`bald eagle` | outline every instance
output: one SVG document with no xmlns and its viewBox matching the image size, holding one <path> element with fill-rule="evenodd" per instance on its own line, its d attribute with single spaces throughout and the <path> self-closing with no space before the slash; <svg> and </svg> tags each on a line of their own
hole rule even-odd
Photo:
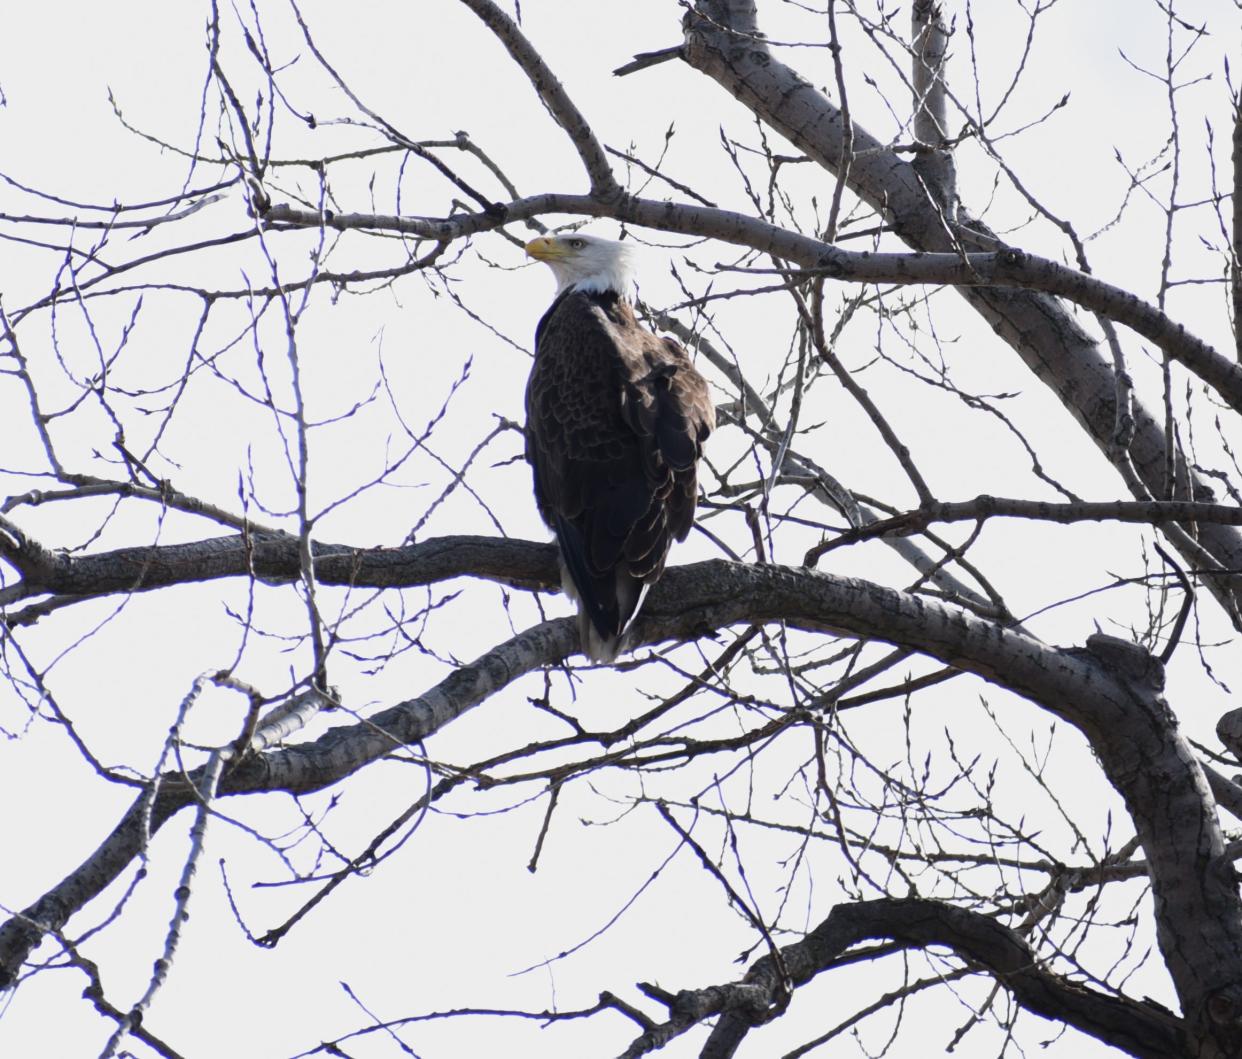
<svg viewBox="0 0 1242 1059">
<path fill-rule="evenodd" d="M 630 630 L 649 587 L 661 576 L 672 541 L 685 539 L 693 522 L 697 496 L 697 463 L 716 418 L 707 385 L 679 344 L 640 327 L 628 298 L 633 271 L 629 245 L 592 236 L 575 234 L 536 238 L 526 245 L 526 254 L 551 266 L 558 285 L 556 297 L 537 325 L 535 360 L 526 391 L 526 453 L 533 470 L 535 496 L 540 514 L 558 539 L 564 589 L 578 603 L 581 650 L 597 661 L 611 661 L 628 646 Z"/>
</svg>

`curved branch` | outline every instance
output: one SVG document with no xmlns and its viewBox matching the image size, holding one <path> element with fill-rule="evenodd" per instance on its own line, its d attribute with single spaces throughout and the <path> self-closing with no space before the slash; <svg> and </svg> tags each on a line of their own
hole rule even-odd
<svg viewBox="0 0 1242 1059">
<path fill-rule="evenodd" d="M 1181 1019 L 1152 1002 L 1139 1003 L 1082 986 L 1041 967 L 1029 943 L 1021 935 L 988 916 L 928 899 L 882 899 L 837 906 L 805 939 L 780 949 L 781 969 L 770 954 L 757 960 L 740 983 L 679 992 L 670 1000 L 670 1023 L 654 1028 L 634 1042 L 624 1055 L 637 1057 L 649 1051 L 645 1040 L 683 1031 L 709 1017 L 720 1016 L 701 1054 L 716 1059 L 732 1057 L 748 1031 L 768 1018 L 781 999 L 783 968 L 791 985 L 800 986 L 839 964 L 847 949 L 866 940 L 889 939 L 909 949 L 943 945 L 1001 982 L 1021 1006 L 1041 1016 L 1060 1021 L 1140 1059 L 1180 1059 L 1184 1054 Z"/>
<path fill-rule="evenodd" d="M 1001 287 L 1048 292 L 1123 325 L 1146 338 L 1214 388 L 1235 411 L 1242 411 L 1242 368 L 1156 307 L 1126 290 L 1052 260 L 1011 248 L 987 253 L 924 253 L 906 254 L 847 252 L 833 247 L 817 273 L 853 282 L 933 283 L 961 287 Z"/>
</svg>

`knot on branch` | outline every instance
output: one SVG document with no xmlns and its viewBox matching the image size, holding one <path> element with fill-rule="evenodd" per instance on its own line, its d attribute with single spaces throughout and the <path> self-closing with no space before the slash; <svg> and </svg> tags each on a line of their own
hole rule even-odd
<svg viewBox="0 0 1242 1059">
<path fill-rule="evenodd" d="M 1086 646 L 1089 653 L 1117 675 L 1155 691 L 1161 691 L 1165 685 L 1164 667 L 1161 661 L 1139 644 L 1103 633 L 1097 633 L 1088 637 Z"/>
<path fill-rule="evenodd" d="M 768 1021 L 773 1013 L 771 991 L 760 984 L 733 983 L 726 986 L 713 986 L 698 990 L 684 990 L 677 993 L 670 1012 L 675 1016 L 699 1021 L 717 1014 L 727 1014 L 741 1018 L 753 1025 L 760 1025 Z"/>
<path fill-rule="evenodd" d="M 1205 1006 L 1205 1012 L 1211 1028 L 1211 1033 L 1216 1042 L 1223 1050 L 1223 1054 L 1238 1055 L 1242 1050 L 1242 983 L 1231 983 L 1209 994 Z"/>
<path fill-rule="evenodd" d="M 1208 1015 L 1216 1025 L 1242 1024 L 1242 986 L 1236 983 L 1217 990 L 1209 995 L 1207 1002 Z"/>
<path fill-rule="evenodd" d="M 997 252 L 997 262 L 1000 267 L 1018 269 L 1026 266 L 1028 255 L 1022 250 L 1015 247 L 1005 247 Z"/>
<path fill-rule="evenodd" d="M 241 172 L 243 181 L 248 193 L 250 214 L 258 219 L 265 221 L 273 207 L 273 203 L 262 183 L 261 177 L 242 167 Z"/>
<path fill-rule="evenodd" d="M 829 248 L 819 255 L 815 263 L 815 271 L 829 278 L 837 279 L 842 277 L 846 271 L 835 248 Z"/>
<path fill-rule="evenodd" d="M 618 214 L 621 219 L 626 219 L 627 202 L 632 196 L 625 188 L 614 180 L 609 173 L 607 181 L 591 187 L 590 192 L 590 198 L 599 203 L 607 206 Z"/>
<path fill-rule="evenodd" d="M 19 571 L 31 592 L 39 591 L 48 583 L 54 582 L 57 573 L 68 567 L 70 560 L 68 556 L 48 549 L 30 537 L 15 524 L 0 516 L 0 556 Z"/>
<path fill-rule="evenodd" d="M 1242 763 L 1242 708 L 1236 708 L 1225 713 L 1219 720 L 1216 727 L 1216 733 L 1221 742 Z"/>
</svg>

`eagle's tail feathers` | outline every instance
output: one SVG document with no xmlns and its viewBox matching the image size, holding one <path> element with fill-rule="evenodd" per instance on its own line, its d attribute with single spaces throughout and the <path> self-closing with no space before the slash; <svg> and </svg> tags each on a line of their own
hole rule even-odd
<svg viewBox="0 0 1242 1059">
<path fill-rule="evenodd" d="M 571 532 L 559 534 L 560 539 L 562 585 L 565 592 L 579 606 L 578 622 L 581 648 L 586 655 L 596 661 L 609 663 L 630 647 L 632 627 L 650 586 L 626 570 L 617 568 L 600 576 L 592 576 L 580 549 L 573 546 L 581 539 L 573 528 L 562 520 L 561 526 Z"/>
</svg>

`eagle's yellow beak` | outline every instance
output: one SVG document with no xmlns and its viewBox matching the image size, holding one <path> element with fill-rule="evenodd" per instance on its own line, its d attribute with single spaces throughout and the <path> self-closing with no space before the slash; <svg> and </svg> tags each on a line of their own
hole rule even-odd
<svg viewBox="0 0 1242 1059">
<path fill-rule="evenodd" d="M 525 251 L 528 256 L 541 261 L 546 261 L 564 256 L 564 248 L 553 239 L 546 237 L 538 237 L 528 242 L 525 246 Z"/>
</svg>

